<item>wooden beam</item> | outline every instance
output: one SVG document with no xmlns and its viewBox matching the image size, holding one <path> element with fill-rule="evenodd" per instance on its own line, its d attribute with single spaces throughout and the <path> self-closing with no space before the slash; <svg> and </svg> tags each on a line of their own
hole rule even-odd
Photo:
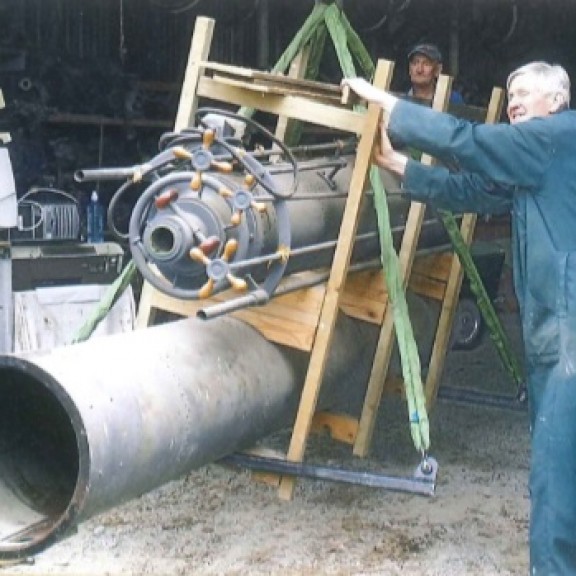
<svg viewBox="0 0 576 576">
<path fill-rule="evenodd" d="M 198 95 L 215 100 L 223 101 L 240 106 L 245 106 L 280 116 L 284 116 L 311 123 L 352 133 L 360 133 L 364 120 L 363 113 L 343 108 L 335 109 L 334 105 L 327 104 L 313 100 L 307 97 L 266 93 L 266 91 L 244 86 L 231 86 L 216 79 L 204 76 L 199 79 L 198 86 Z"/>
<path fill-rule="evenodd" d="M 394 342 L 394 320 L 392 307 L 387 307 L 377 347 L 360 420 L 358 433 L 353 452 L 359 456 L 366 456 L 370 445 L 381 400 Z M 399 254 L 399 262 L 402 285 L 406 287 L 410 274 L 416 251 L 426 207 L 422 203 L 412 202 L 410 208 Z M 451 86 L 451 78 L 445 75 L 440 75 L 432 108 L 444 110 L 448 103 Z M 433 159 L 429 156 L 424 154 L 421 160 L 423 164 L 433 164 Z"/>
<path fill-rule="evenodd" d="M 360 209 L 367 181 L 368 171 L 371 165 L 373 144 L 377 133 L 381 111 L 378 105 L 371 103 L 361 125 L 355 128 L 362 132 L 357 152 L 355 165 L 352 173 L 350 186 L 330 275 L 321 312 L 316 336 L 302 393 L 299 407 L 286 459 L 297 462 L 302 461 L 316 406 L 330 346 L 333 338 L 335 324 L 339 308 L 339 300 L 345 281 L 357 228 Z M 376 70 L 374 84 L 382 88 L 388 87 L 392 76 L 393 66 L 392 62 L 380 61 Z M 295 478 L 283 477 L 278 494 L 284 499 L 291 499 L 295 483 Z M 333 117 L 338 115 L 333 111 Z"/>
<path fill-rule="evenodd" d="M 443 301 L 433 348 L 429 365 L 425 388 L 427 406 L 430 407 L 435 402 L 438 392 L 451 330 L 462 281 L 463 273 L 461 264 L 457 254 L 453 254 L 451 268 L 447 283 L 446 292 Z M 493 88 L 490 102 L 487 112 L 485 122 L 490 123 L 498 122 L 501 115 L 504 99 L 504 91 L 500 88 Z M 461 234 L 467 246 L 472 243 L 476 221 L 476 214 L 465 214 L 461 224 Z"/>
<path fill-rule="evenodd" d="M 183 82 L 179 105 L 175 123 L 175 131 L 179 131 L 195 123 L 193 118 L 197 108 L 197 86 L 201 73 L 202 69 L 201 65 L 208 57 L 211 45 L 215 23 L 213 19 L 202 17 L 198 17 L 196 21 Z"/>
</svg>

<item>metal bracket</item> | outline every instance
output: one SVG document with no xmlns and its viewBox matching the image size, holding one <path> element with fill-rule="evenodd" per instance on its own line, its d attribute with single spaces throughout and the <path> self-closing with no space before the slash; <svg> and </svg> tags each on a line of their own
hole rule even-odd
<svg viewBox="0 0 576 576">
<path fill-rule="evenodd" d="M 377 473 L 321 466 L 285 460 L 277 458 L 270 458 L 242 453 L 234 453 L 218 461 L 223 464 L 241 467 L 262 472 L 276 473 L 282 475 L 295 476 L 361 485 L 394 491 L 405 492 L 429 496 L 433 496 L 435 491 L 438 463 L 433 457 L 427 457 L 425 463 L 421 462 L 416 468 L 412 477 L 390 476 Z"/>
</svg>

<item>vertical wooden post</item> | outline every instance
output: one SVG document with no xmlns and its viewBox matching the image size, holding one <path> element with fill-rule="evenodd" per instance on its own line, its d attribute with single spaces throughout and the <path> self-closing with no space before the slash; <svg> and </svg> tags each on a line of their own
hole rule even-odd
<svg viewBox="0 0 576 576">
<path fill-rule="evenodd" d="M 201 73 L 200 63 L 207 60 L 209 55 L 215 23 L 213 19 L 203 17 L 199 17 L 196 21 L 187 63 L 174 130 L 179 131 L 189 126 L 193 123 L 194 116 L 197 106 L 196 90 L 199 77 Z"/>
<path fill-rule="evenodd" d="M 436 399 L 443 369 L 456 307 L 462 281 L 463 272 L 459 257 L 455 253 L 452 258 L 452 264 L 447 283 L 446 290 L 438 323 L 436 335 L 429 365 L 425 388 L 427 406 L 431 407 Z M 485 120 L 486 123 L 494 123 L 499 120 L 504 102 L 504 91 L 500 88 L 494 88 L 491 97 Z M 461 227 L 461 235 L 468 246 L 472 243 L 476 221 L 476 214 L 465 214 L 462 220 Z"/>
<path fill-rule="evenodd" d="M 365 456 L 369 449 L 382 396 L 394 341 L 394 320 L 392 306 L 387 306 L 377 347 L 371 375 L 369 381 L 359 425 L 358 432 L 353 452 L 359 456 Z M 413 202 L 410 209 L 399 254 L 401 280 L 404 288 L 408 283 L 426 208 L 424 204 Z M 433 109 L 443 110 L 447 107 L 451 85 L 451 78 L 442 74 L 439 78 L 433 103 Z M 421 162 L 428 165 L 432 164 L 433 160 L 429 155 L 422 155 Z"/>
<path fill-rule="evenodd" d="M 303 459 L 307 441 L 316 407 L 320 388 L 325 369 L 329 348 L 332 341 L 335 323 L 339 308 L 339 299 L 345 282 L 357 227 L 360 208 L 364 195 L 368 171 L 371 165 L 372 151 L 378 127 L 381 110 L 378 105 L 371 104 L 366 115 L 355 163 L 351 178 L 350 187 L 332 266 L 320 315 L 315 339 L 294 428 L 287 456 L 288 460 L 299 462 Z M 374 84 L 382 88 L 387 88 L 391 80 L 394 65 L 390 62 L 380 61 L 376 70 Z M 294 477 L 283 477 L 278 491 L 281 498 L 288 499 L 292 497 L 295 481 Z"/>
</svg>

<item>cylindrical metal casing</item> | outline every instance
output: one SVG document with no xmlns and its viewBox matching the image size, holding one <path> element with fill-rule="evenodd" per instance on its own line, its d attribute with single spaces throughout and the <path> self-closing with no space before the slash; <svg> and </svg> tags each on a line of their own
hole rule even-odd
<svg viewBox="0 0 576 576">
<path fill-rule="evenodd" d="M 139 495 L 246 446 L 293 423 L 307 364 L 307 354 L 282 348 L 267 341 L 257 331 L 237 320 L 227 317 L 205 322 L 195 319 L 185 319 L 130 333 L 97 338 L 80 344 L 53 349 L 48 352 L 0 356 L 0 386 L 4 400 L 0 405 L 0 557 L 26 556 L 48 546 L 82 520 Z M 376 327 L 340 317 L 323 386 L 321 404 L 332 405 L 338 397 L 337 388 L 359 390 L 366 383 L 377 334 Z"/>
</svg>

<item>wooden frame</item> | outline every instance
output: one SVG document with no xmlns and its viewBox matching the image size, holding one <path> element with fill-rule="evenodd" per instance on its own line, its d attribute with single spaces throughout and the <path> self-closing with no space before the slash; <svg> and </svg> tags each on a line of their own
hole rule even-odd
<svg viewBox="0 0 576 576">
<path fill-rule="evenodd" d="M 361 273 L 361 283 L 348 276 L 350 259 L 371 161 L 373 143 L 376 136 L 381 111 L 377 105 L 370 105 L 366 111 L 354 110 L 345 97 L 337 97 L 338 87 L 299 79 L 305 70 L 306 54 L 301 54 L 293 63 L 290 77 L 208 62 L 214 24 L 210 18 L 197 18 L 174 130 L 188 126 L 194 115 L 199 97 L 266 111 L 278 116 L 276 134 L 283 138 L 288 120 L 298 120 L 356 134 L 360 137 L 346 204 L 332 265 L 325 284 L 276 297 L 265 306 L 234 312 L 235 316 L 252 325 L 271 341 L 311 352 L 310 360 L 286 458 L 292 461 L 302 461 L 310 431 L 316 426 L 329 427 L 335 437 L 353 444 L 356 455 L 365 455 L 370 445 L 375 419 L 385 385 L 394 337 L 393 317 L 389 307 L 381 271 Z M 316 412 L 317 401 L 339 310 L 357 318 L 381 324 L 381 332 L 362 414 L 359 420 Z M 412 202 L 399 255 L 403 286 L 414 283 L 418 291 L 442 299 L 442 308 L 426 385 L 429 406 L 436 397 L 455 307 L 463 275 L 457 256 L 451 254 L 435 255 L 427 266 L 425 259 L 414 266 L 415 253 L 425 210 L 424 205 Z M 137 327 L 147 326 L 155 310 L 160 309 L 183 315 L 193 315 L 205 302 L 181 301 L 160 293 L 145 282 L 141 297 L 137 320 Z M 392 79 L 393 63 L 381 59 L 377 66 L 373 84 L 386 89 Z M 447 76 L 440 76 L 433 107 L 444 110 L 448 104 L 451 82 Z M 286 499 L 292 498 L 295 478 L 285 477 L 279 481 L 279 497 Z M 476 217 L 466 214 L 462 224 L 462 232 L 467 243 L 471 243 Z M 494 94 L 488 121 L 499 117 L 498 96 Z M 443 274 L 432 273 L 438 270 L 438 257 L 443 263 Z M 432 158 L 424 157 L 423 162 L 432 164 Z"/>
</svg>

